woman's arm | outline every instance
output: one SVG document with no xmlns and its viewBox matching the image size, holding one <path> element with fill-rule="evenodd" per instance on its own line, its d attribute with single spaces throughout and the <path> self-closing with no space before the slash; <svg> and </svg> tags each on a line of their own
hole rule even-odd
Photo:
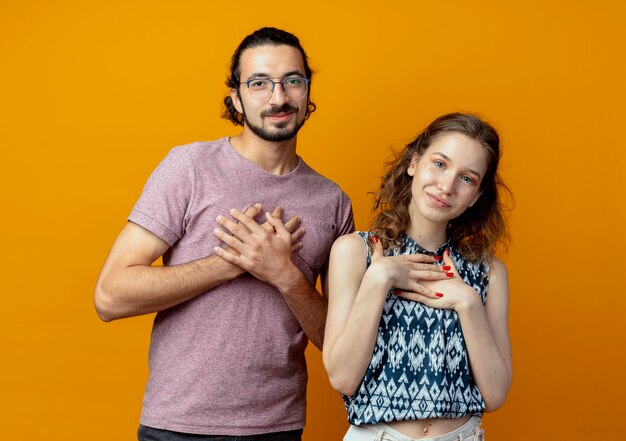
<svg viewBox="0 0 626 441">
<path fill-rule="evenodd" d="M 387 293 L 393 287 L 418 291 L 436 301 L 436 294 L 418 283 L 418 280 L 430 279 L 434 280 L 447 278 L 442 268 L 431 265 L 436 260 L 432 257 L 420 254 L 390 257 L 384 257 L 380 243 L 375 244 L 371 265 L 366 271 L 366 244 L 357 234 L 350 234 L 337 239 L 331 251 L 328 278 L 329 301 L 323 352 L 323 360 L 332 386 L 338 391 L 346 395 L 353 395 L 363 379 L 375 346 L 380 318 Z"/>
<path fill-rule="evenodd" d="M 487 413 L 493 411 L 503 405 L 511 385 L 512 379 L 512 357 L 508 326 L 508 306 L 509 302 L 508 285 L 508 276 L 506 268 L 502 261 L 494 257 L 490 266 L 490 279 L 487 300 L 484 306 L 480 302 L 468 304 L 458 310 L 470 361 L 470 365 L 473 377 L 485 401 Z"/>
<path fill-rule="evenodd" d="M 329 261 L 328 288 L 329 299 L 323 351 L 323 360 L 330 382 L 334 389 L 346 395 L 352 395 L 356 390 L 364 375 L 372 355 L 386 293 L 391 287 L 390 281 L 370 266 L 366 275 L 366 250 L 364 241 L 356 234 L 341 236 L 333 245 Z"/>
</svg>

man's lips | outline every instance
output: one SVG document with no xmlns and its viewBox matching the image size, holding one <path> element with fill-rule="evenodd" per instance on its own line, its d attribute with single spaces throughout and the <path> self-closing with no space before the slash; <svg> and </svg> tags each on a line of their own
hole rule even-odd
<svg viewBox="0 0 626 441">
<path fill-rule="evenodd" d="M 277 121 L 288 119 L 291 115 L 296 113 L 298 110 L 287 103 L 282 106 L 274 106 L 261 113 L 262 118 L 270 118 L 274 120 L 279 120 Z"/>
<path fill-rule="evenodd" d="M 286 118 L 292 115 L 292 112 L 281 112 L 283 113 L 271 114 L 266 116 L 267 118 L 271 118 L 282 119 Z"/>
</svg>

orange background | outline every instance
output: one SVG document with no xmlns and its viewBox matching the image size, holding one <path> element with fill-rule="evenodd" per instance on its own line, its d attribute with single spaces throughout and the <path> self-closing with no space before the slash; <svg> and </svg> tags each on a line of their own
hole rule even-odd
<svg viewBox="0 0 626 441">
<path fill-rule="evenodd" d="M 229 57 L 245 35 L 266 24 L 281 27 L 298 34 L 316 70 L 312 95 L 319 108 L 300 134 L 298 152 L 317 170 L 340 184 L 353 199 L 357 228 L 366 228 L 371 200 L 366 192 L 374 190 L 390 147 L 400 148 L 436 115 L 455 110 L 479 112 L 499 129 L 504 141 L 503 175 L 515 194 L 517 204 L 510 221 L 514 241 L 506 258 L 511 280 L 511 332 L 514 354 L 515 380 L 505 407 L 484 418 L 489 440 L 592 439 L 620 436 L 626 389 L 623 262 L 625 207 L 625 4 L 619 0 L 523 2 L 507 5 L 499 1 L 314 2 L 106 1 L 0 1 L 0 194 L 4 251 L 0 256 L 0 345 L 0 439 L 129 440 L 135 437 L 146 376 L 151 316 L 105 324 L 98 320 L 92 305 L 93 289 L 100 267 L 151 171 L 172 146 L 237 133 L 237 129 L 219 117 Z M 306 441 L 340 439 L 347 426 L 341 398 L 329 387 L 318 350 L 309 348 L 310 380 Z"/>
</svg>

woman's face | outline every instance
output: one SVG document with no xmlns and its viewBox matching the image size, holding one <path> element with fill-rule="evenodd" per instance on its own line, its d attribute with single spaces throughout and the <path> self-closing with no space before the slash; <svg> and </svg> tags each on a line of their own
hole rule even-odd
<svg viewBox="0 0 626 441">
<path fill-rule="evenodd" d="M 412 198 L 409 209 L 413 221 L 417 221 L 417 216 L 431 222 L 447 225 L 448 221 L 461 215 L 466 209 L 474 204 L 480 195 L 480 184 L 487 170 L 487 154 L 483 146 L 475 140 L 461 133 L 451 132 L 438 136 L 431 144 L 421 157 L 414 157 L 406 173 L 413 177 L 412 186 Z"/>
</svg>

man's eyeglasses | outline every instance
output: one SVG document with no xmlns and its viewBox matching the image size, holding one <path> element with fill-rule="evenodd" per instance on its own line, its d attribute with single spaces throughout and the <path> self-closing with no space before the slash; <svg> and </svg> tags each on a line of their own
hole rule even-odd
<svg viewBox="0 0 626 441">
<path fill-rule="evenodd" d="M 256 100 L 261 101 L 267 100 L 273 95 L 275 84 L 280 84 L 285 95 L 292 99 L 300 99 L 306 95 L 310 80 L 302 77 L 288 77 L 278 81 L 274 81 L 268 78 L 252 78 L 242 82 L 239 84 L 246 84 L 248 88 L 251 97 Z"/>
</svg>

